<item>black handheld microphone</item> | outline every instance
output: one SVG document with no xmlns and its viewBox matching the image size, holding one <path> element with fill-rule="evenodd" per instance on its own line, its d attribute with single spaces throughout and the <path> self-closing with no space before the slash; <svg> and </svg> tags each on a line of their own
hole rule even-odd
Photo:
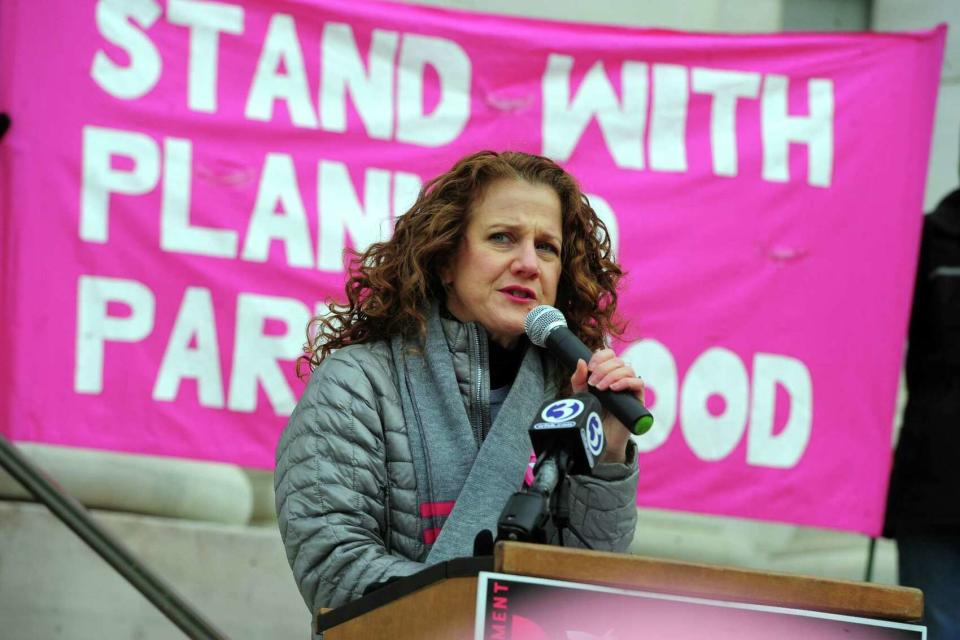
<svg viewBox="0 0 960 640">
<path fill-rule="evenodd" d="M 529 312 L 525 320 L 525 331 L 532 343 L 549 351 L 568 367 L 575 368 L 579 359 L 589 362 L 593 352 L 570 330 L 562 313 L 554 307 L 547 305 L 540 305 Z M 627 391 L 598 390 L 593 387 L 588 387 L 590 392 L 635 435 L 641 435 L 649 431 L 654 422 L 653 416 L 633 394 Z"/>
</svg>

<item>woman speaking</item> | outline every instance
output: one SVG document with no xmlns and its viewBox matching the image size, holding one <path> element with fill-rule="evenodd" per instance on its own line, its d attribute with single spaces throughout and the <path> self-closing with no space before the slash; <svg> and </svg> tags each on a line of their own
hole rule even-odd
<svg viewBox="0 0 960 640">
<path fill-rule="evenodd" d="M 614 318 L 620 269 L 612 259 L 608 233 L 571 176 L 547 158 L 520 153 L 484 151 L 461 159 L 452 169 L 427 183 L 412 208 L 397 220 L 392 239 L 371 246 L 352 263 L 346 286 L 347 301 L 312 321 L 303 359 L 313 369 L 308 385 L 278 443 L 275 486 L 279 525 L 291 567 L 308 608 L 335 607 L 360 596 L 368 585 L 422 570 L 426 565 L 471 554 L 475 536 L 483 529 L 495 531 L 498 517 L 509 497 L 522 487 L 532 451 L 527 428 L 545 400 L 587 388 L 628 390 L 642 400 L 643 383 L 626 363 L 604 346 L 606 335 L 618 331 Z M 604 419 L 606 450 L 592 474 L 569 477 L 570 522 L 593 548 L 623 552 L 632 540 L 636 521 L 637 460 L 628 431 L 611 415 Z M 572 375 L 524 336 L 524 321 L 529 311 L 544 303 L 562 310 L 573 332 L 594 352 L 589 364 L 581 360 Z"/>
</svg>

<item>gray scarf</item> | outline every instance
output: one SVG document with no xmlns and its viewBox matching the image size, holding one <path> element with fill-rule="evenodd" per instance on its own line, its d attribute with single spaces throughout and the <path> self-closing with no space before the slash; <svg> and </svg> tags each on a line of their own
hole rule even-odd
<svg viewBox="0 0 960 640">
<path fill-rule="evenodd" d="M 485 528 L 495 533 L 498 518 L 508 498 L 521 487 L 532 449 L 526 429 L 545 398 L 552 392 L 545 380 L 541 349 L 528 348 L 510 391 L 489 432 L 478 449 L 475 431 L 462 401 L 449 345 L 439 315 L 438 303 L 434 302 L 428 313 L 426 342 L 423 346 L 417 338 L 393 337 L 391 347 L 398 377 L 398 384 L 417 482 L 418 505 L 456 501 L 455 505 L 426 559 L 429 564 L 472 554 L 475 535 Z M 463 324 L 463 330 L 477 330 L 479 339 L 478 345 L 484 354 L 487 347 L 486 331 L 474 322 L 473 329 Z M 487 386 L 481 402 L 489 402 L 489 370 L 481 369 L 482 383 Z M 479 364 L 471 357 L 471 368 Z"/>
</svg>

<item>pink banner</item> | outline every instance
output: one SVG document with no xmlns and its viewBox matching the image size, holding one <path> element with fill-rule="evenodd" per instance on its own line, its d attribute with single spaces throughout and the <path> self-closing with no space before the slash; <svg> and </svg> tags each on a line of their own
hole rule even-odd
<svg viewBox="0 0 960 640">
<path fill-rule="evenodd" d="M 387 4 L 325 0 L 231 4 L 192 0 L 63 2 L 53 11 L 42 3 L 8 0 L 0 4 L 0 108 L 11 115 L 12 127 L 0 144 L 3 352 L 0 430 L 14 439 L 224 461 L 269 469 L 278 435 L 303 386 L 292 371 L 308 318 L 343 287 L 343 250 L 384 238 L 424 181 L 473 150 L 513 148 L 552 156 L 577 176 L 616 236 L 619 259 L 630 274 L 620 300 L 631 331 L 619 345 L 649 384 L 657 427 L 642 439 L 640 504 L 877 533 L 890 459 L 891 430 L 920 225 L 922 197 L 945 29 L 907 34 L 704 35 L 530 21 Z"/>
</svg>

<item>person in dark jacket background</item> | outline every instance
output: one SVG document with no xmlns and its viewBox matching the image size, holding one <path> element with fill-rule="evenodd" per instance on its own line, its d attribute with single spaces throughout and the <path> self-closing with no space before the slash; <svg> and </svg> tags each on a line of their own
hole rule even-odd
<svg viewBox="0 0 960 640">
<path fill-rule="evenodd" d="M 275 488 L 279 525 L 291 567 L 308 608 L 334 607 L 360 596 L 368 586 L 422 570 L 426 565 L 472 553 L 474 538 L 483 529 L 496 531 L 496 521 L 507 499 L 522 486 L 532 450 L 527 429 L 543 401 L 588 388 L 627 390 L 642 399 L 644 385 L 633 369 L 604 344 L 619 329 L 615 316 L 620 269 L 613 259 L 608 233 L 571 175 L 547 158 L 514 152 L 481 152 L 462 159 L 451 170 L 426 183 L 412 209 L 398 218 L 392 238 L 369 248 L 352 263 L 343 304 L 330 304 L 330 313 L 313 320 L 302 362 L 312 369 L 310 381 L 278 443 Z M 632 540 L 636 522 L 637 450 L 626 429 L 611 415 L 603 420 L 606 448 L 592 474 L 568 477 L 570 522 L 593 548 L 623 552 Z M 523 326 L 528 311 L 544 303 L 563 311 L 571 329 L 595 354 L 566 373 L 547 352 L 529 345 Z"/>
<path fill-rule="evenodd" d="M 947 196 L 932 213 L 925 217 L 910 326 L 906 370 L 906 378 L 909 395 L 891 477 L 884 534 L 897 539 L 898 563 L 901 584 L 923 589 L 925 598 L 925 619 L 931 640 L 960 639 L 960 192 L 959 188 Z"/>
</svg>

